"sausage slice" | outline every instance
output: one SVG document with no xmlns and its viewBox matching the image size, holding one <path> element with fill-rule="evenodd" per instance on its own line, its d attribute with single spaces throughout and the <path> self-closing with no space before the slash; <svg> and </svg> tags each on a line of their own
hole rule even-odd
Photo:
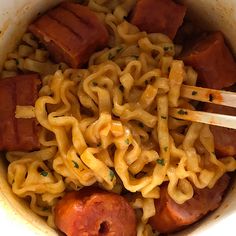
<svg viewBox="0 0 236 236">
<path fill-rule="evenodd" d="M 186 7 L 182 5 L 177 4 L 171 0 L 141 0 L 137 2 L 137 3 L 132 15 L 131 19 L 131 23 L 137 26 L 140 30 L 145 31 L 148 33 L 162 33 L 168 35 L 172 39 L 174 38 L 177 32 L 178 28 L 182 25 L 183 21 L 186 11 Z"/>
<path fill-rule="evenodd" d="M 236 154 L 236 130 L 234 129 L 225 128 L 216 126 L 210 126 L 210 129 L 214 137 L 214 141 L 216 153 L 216 155 L 223 157 L 226 156 L 235 156 Z M 207 103 L 209 104 L 205 104 L 204 109 L 204 110 L 208 112 L 222 114 L 236 116 L 236 108 L 234 108 L 223 106 L 211 104 Z"/>
<path fill-rule="evenodd" d="M 235 83 L 236 83 L 236 64 L 232 55 L 226 45 L 225 46 L 224 38 L 221 32 L 214 32 L 209 35 L 204 37 L 199 41 L 193 44 L 193 45 L 190 49 L 186 50 L 182 57 L 185 64 L 193 67 L 198 73 L 198 80 L 201 86 L 210 88 L 215 89 L 220 89 L 229 87 Z"/>
<path fill-rule="evenodd" d="M 76 192 L 76 191 L 68 193 L 58 202 L 55 208 L 55 223 L 58 228 L 68 236 L 80 236 L 84 235 L 89 236 L 136 236 L 136 219 L 134 211 L 125 198 L 117 194 L 112 193 L 96 189 L 86 188 Z"/>
<path fill-rule="evenodd" d="M 2 79 L 0 81 L 0 146 L 0 150 L 5 150 L 10 151 L 15 150 L 30 151 L 39 148 L 39 143 L 37 133 L 36 120 L 32 118 L 33 119 L 16 119 L 15 116 L 16 105 L 27 106 L 34 105 L 35 102 L 38 96 L 38 88 L 40 84 L 39 76 L 36 74 L 31 74 L 27 75 L 20 75 L 15 77 Z"/>
<path fill-rule="evenodd" d="M 56 62 L 65 62 L 72 67 L 76 68 L 86 63 L 93 52 L 106 46 L 108 42 L 108 33 L 105 27 L 91 10 L 87 7 L 70 2 L 64 2 L 54 9 L 49 11 L 29 26 L 29 30 L 37 37 L 38 37 L 47 48 Z"/>
<path fill-rule="evenodd" d="M 182 204 L 178 204 L 173 200 L 170 197 L 167 192 L 167 186 L 163 186 L 161 189 L 160 199 L 155 200 L 156 215 L 151 218 L 149 222 L 153 228 L 161 233 L 170 233 L 179 230 L 185 226 L 189 225 L 195 222 L 201 218 L 209 212 L 215 210 L 220 205 L 222 198 L 224 192 L 228 185 L 229 181 L 229 175 L 225 175 L 221 177 L 212 189 L 207 188 L 201 189 L 196 189 L 193 198 Z"/>
</svg>

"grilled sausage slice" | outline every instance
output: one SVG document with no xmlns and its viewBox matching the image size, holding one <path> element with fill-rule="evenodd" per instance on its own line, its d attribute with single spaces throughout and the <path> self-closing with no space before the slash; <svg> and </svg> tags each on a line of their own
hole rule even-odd
<svg viewBox="0 0 236 236">
<path fill-rule="evenodd" d="M 152 217 L 149 222 L 154 229 L 162 233 L 169 233 L 174 232 L 182 228 L 195 222 L 201 218 L 209 212 L 215 210 L 220 205 L 222 198 L 224 192 L 228 185 L 229 181 L 229 175 L 225 175 L 221 177 L 212 189 L 207 188 L 201 189 L 195 189 L 195 192 L 193 198 L 180 205 L 173 201 L 168 194 L 167 190 L 167 186 L 163 186 L 161 189 L 160 199 L 155 200 L 156 212 L 155 216 Z"/>
<path fill-rule="evenodd" d="M 178 28 L 182 25 L 183 21 L 186 11 L 186 7 L 182 5 L 177 4 L 171 0 L 141 0 L 137 2 L 137 3 L 132 15 L 131 19 L 131 23 L 137 26 L 140 30 L 145 31 L 149 33 L 162 33 L 168 35 L 172 39 L 174 38 L 177 32 Z"/>
<path fill-rule="evenodd" d="M 56 226 L 68 236 L 80 236 L 84 235 L 89 236 L 136 236 L 136 219 L 134 211 L 125 198 L 117 194 L 91 188 L 85 188 L 78 192 L 74 191 L 67 194 L 58 203 L 55 208 L 55 222 Z"/>
</svg>

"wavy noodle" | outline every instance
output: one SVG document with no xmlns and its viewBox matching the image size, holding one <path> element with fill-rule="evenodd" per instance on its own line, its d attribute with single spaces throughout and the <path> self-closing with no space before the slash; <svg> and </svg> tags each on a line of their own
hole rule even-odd
<svg viewBox="0 0 236 236">
<path fill-rule="evenodd" d="M 88 6 L 100 15 L 109 30 L 111 38 L 110 47 L 92 55 L 87 69 L 68 69 L 64 67 L 58 70 L 61 65 L 53 64 L 48 58 L 48 53 L 42 48 L 29 32 L 23 36 L 22 42 L 15 52 L 10 54 L 5 64 L 6 72 L 33 71 L 38 72 L 43 76 L 41 89 L 35 105 L 35 113 L 37 120 L 42 127 L 39 136 L 41 150 L 29 153 L 17 152 L 7 152 L 7 158 L 10 163 L 8 169 L 8 179 L 14 193 L 23 198 L 30 196 L 30 208 L 39 215 L 48 218 L 48 223 L 54 228 L 52 211 L 55 203 L 67 191 L 72 189 L 76 190 L 97 183 L 101 188 L 120 193 L 123 187 L 130 192 L 132 205 L 136 211 L 138 219 L 138 235 L 153 235 L 151 228 L 147 223 L 149 218 L 155 214 L 154 200 L 160 196 L 160 185 L 164 182 L 168 182 L 168 192 L 174 201 L 180 204 L 193 197 L 193 185 L 198 188 L 213 187 L 216 181 L 227 171 L 235 171 L 236 163 L 233 157 L 218 159 L 214 153 L 214 146 L 213 137 L 207 125 L 177 120 L 168 115 L 168 107 L 188 107 L 195 109 L 185 100 L 179 99 L 181 83 L 195 85 L 197 74 L 192 68 L 184 66 L 182 61 L 174 60 L 175 46 L 167 36 L 160 34 L 148 34 L 139 30 L 124 19 L 135 4 L 133 0 L 122 1 L 90 0 Z M 200 143 L 205 152 L 199 154 L 197 147 Z"/>
</svg>

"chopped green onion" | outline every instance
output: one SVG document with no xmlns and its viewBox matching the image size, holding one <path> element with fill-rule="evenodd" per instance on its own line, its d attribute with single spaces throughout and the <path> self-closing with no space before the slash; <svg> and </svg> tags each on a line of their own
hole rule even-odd
<svg viewBox="0 0 236 236">
<path fill-rule="evenodd" d="M 188 112 L 181 109 L 178 111 L 178 114 L 183 115 L 187 115 L 188 113 Z"/>
<path fill-rule="evenodd" d="M 114 55 L 110 52 L 108 55 L 108 60 L 111 60 L 116 56 Z"/>
<path fill-rule="evenodd" d="M 165 164 L 165 163 L 164 159 L 157 159 L 156 162 L 160 165 L 164 166 Z"/>
<path fill-rule="evenodd" d="M 163 50 L 164 48 L 164 51 L 173 50 L 173 46 L 164 46 Z"/>
<path fill-rule="evenodd" d="M 78 163 L 73 160 L 72 161 L 74 165 L 74 167 L 78 169 L 79 167 Z"/>
<path fill-rule="evenodd" d="M 118 53 L 122 51 L 123 49 L 123 47 L 121 47 L 116 50 L 117 52 Z"/>
<path fill-rule="evenodd" d="M 40 175 L 44 176 L 44 177 L 48 176 L 48 172 L 43 170 L 44 171 L 41 171 Z"/>
<path fill-rule="evenodd" d="M 115 176 L 115 174 L 111 169 L 109 173 L 110 178 L 111 182 L 114 178 Z"/>
</svg>

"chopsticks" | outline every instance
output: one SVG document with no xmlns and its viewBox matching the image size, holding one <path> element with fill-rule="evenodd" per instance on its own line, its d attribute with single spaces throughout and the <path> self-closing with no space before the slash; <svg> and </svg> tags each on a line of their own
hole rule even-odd
<svg viewBox="0 0 236 236">
<path fill-rule="evenodd" d="M 170 108 L 169 111 L 169 115 L 174 118 L 184 120 L 198 122 L 212 125 L 224 127 L 229 128 L 236 129 L 236 117 L 234 116 L 225 115 L 213 113 L 198 111 L 194 111 L 186 109 L 178 108 Z"/>
<path fill-rule="evenodd" d="M 236 108 L 236 93 L 232 92 L 217 90 L 185 85 L 181 85 L 181 92 L 180 96 L 186 98 L 204 102 L 232 107 Z M 228 115 L 212 113 L 199 111 L 195 111 L 181 108 L 169 108 L 169 115 L 174 118 L 179 119 L 190 121 L 198 122 L 212 125 L 235 129 L 236 129 L 236 116 L 232 116 Z"/>
<path fill-rule="evenodd" d="M 199 101 L 204 102 L 212 103 L 236 108 L 236 93 L 232 92 L 211 89 L 193 86 L 183 85 L 181 87 L 181 97 L 187 98 Z"/>
</svg>

